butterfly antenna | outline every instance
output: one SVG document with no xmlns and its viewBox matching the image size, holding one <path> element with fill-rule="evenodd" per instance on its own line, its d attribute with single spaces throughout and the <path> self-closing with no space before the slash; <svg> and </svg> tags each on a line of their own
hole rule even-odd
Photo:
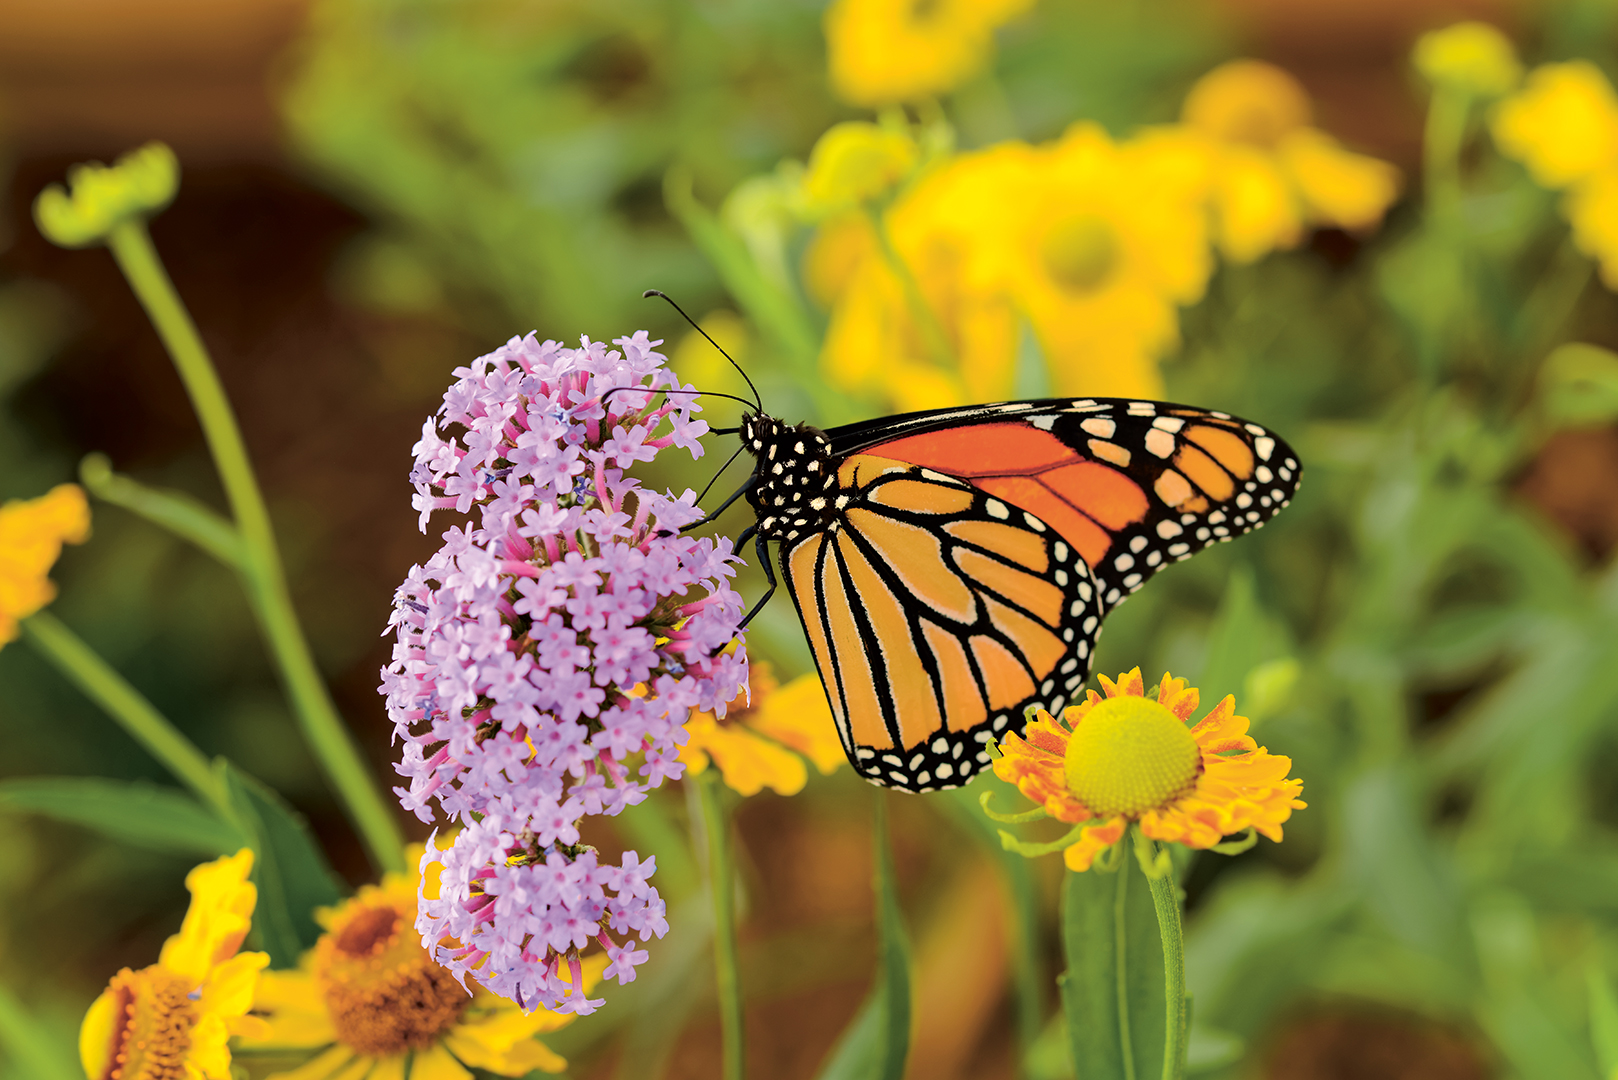
<svg viewBox="0 0 1618 1080">
<path fill-rule="evenodd" d="M 666 395 L 675 394 L 694 394 L 702 396 L 715 397 L 736 401 L 746 406 L 754 407 L 754 403 L 734 395 L 710 391 L 674 389 L 654 389 L 650 386 L 618 386 L 605 392 L 602 396 L 604 400 L 619 392 L 641 392 Z M 733 434 L 741 429 L 709 429 L 719 434 Z"/>
<path fill-rule="evenodd" d="M 696 502 L 700 503 L 727 469 L 746 448 L 745 444 L 736 449 L 727 461 L 715 474 L 697 497 Z M 712 514 L 707 516 L 711 518 Z"/>
<path fill-rule="evenodd" d="M 656 289 L 648 289 L 643 294 L 643 299 L 655 296 L 662 298 L 671 306 L 699 333 L 735 367 L 755 396 L 754 404 L 759 412 L 763 412 L 762 400 L 758 390 L 743 368 L 694 320 L 668 295 Z"/>
</svg>

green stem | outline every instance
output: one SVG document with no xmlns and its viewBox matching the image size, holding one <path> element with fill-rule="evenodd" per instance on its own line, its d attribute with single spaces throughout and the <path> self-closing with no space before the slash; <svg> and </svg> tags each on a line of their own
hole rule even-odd
<svg viewBox="0 0 1618 1080">
<path fill-rule="evenodd" d="M 735 889 L 730 851 L 730 822 L 724 806 L 724 794 L 718 767 L 711 767 L 696 779 L 707 841 L 709 886 L 714 903 L 716 985 L 720 1010 L 724 1080 L 742 1080 L 745 1074 L 743 1013 L 739 973 L 735 903 Z"/>
<path fill-rule="evenodd" d="M 228 820 L 235 820 L 226 793 L 202 752 L 85 642 L 47 611 L 38 612 L 20 623 L 25 639 L 36 651 L 107 712 L 124 730 L 206 803 Z"/>
<path fill-rule="evenodd" d="M 879 209 L 866 205 L 866 214 L 885 262 L 899 281 L 929 360 L 942 369 L 953 372 L 959 367 L 946 329 L 928 302 L 917 280 L 893 244 L 884 216 Z"/>
<path fill-rule="evenodd" d="M 1157 917 L 1164 959 L 1165 1039 L 1162 1078 L 1166 1080 L 1178 1080 L 1184 1073 L 1187 1048 L 1187 1031 L 1188 1025 L 1183 938 L 1179 902 L 1171 862 L 1160 876 L 1147 875 Z M 1135 827 L 1136 848 L 1143 853 L 1142 864 L 1153 862 L 1153 844 Z"/>
<path fill-rule="evenodd" d="M 302 731 L 379 867 L 389 871 L 405 871 L 402 834 L 328 693 L 295 615 L 268 513 L 228 399 L 195 326 L 166 273 L 142 221 L 133 218 L 114 227 L 108 239 L 110 249 L 169 351 L 196 411 L 228 499 L 243 548 L 242 578 L 251 604 L 274 657 Z"/>
<path fill-rule="evenodd" d="M 1423 149 L 1426 196 L 1429 212 L 1444 225 L 1453 224 L 1452 215 L 1458 208 L 1461 195 L 1459 164 L 1470 111 L 1471 99 L 1469 95 L 1452 87 L 1441 85 L 1435 87 L 1426 118 Z"/>
<path fill-rule="evenodd" d="M 1115 893 L 1113 922 L 1116 970 L 1116 984 L 1119 1036 L 1119 1044 L 1122 1049 L 1123 1080 L 1135 1080 L 1136 1074 L 1130 1030 L 1129 978 L 1127 939 L 1127 893 L 1130 867 L 1126 863 L 1118 869 Z"/>
</svg>

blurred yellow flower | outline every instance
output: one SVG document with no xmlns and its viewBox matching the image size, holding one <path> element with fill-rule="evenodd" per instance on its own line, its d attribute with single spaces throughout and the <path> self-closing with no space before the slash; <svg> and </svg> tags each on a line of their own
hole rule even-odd
<svg viewBox="0 0 1618 1080">
<path fill-rule="evenodd" d="M 1531 72 L 1523 89 L 1497 106 L 1493 119 L 1493 133 L 1497 144 L 1504 154 L 1524 162 L 1536 182 L 1548 188 L 1564 188 L 1612 166 L 1618 159 L 1618 99 L 1603 72 L 1587 61 L 1576 61 L 1544 65 Z"/>
<path fill-rule="evenodd" d="M 477 986 L 470 994 L 425 952 L 414 929 L 420 871 L 386 875 L 380 885 L 366 885 L 342 905 L 316 913 L 326 931 L 295 970 L 265 972 L 252 1007 L 263 1018 L 264 1030 L 242 1040 L 243 1049 L 324 1050 L 293 1070 L 273 1074 L 265 1080 L 404 1080 L 407 1069 L 412 1080 L 471 1080 L 473 1067 L 513 1078 L 534 1071 L 561 1072 L 567 1063 L 535 1037 L 570 1024 L 575 1016 L 537 1008 L 530 1012 Z M 598 980 L 608 960 L 604 953 L 583 960 L 582 977 L 587 989 Z M 419 867 L 424 847 L 415 844 L 406 856 L 410 865 Z"/>
<path fill-rule="evenodd" d="M 59 557 L 63 543 L 81 543 L 89 536 L 90 520 L 87 500 L 81 488 L 72 484 L 63 484 L 32 500 L 12 500 L 0 507 L 0 647 L 18 636 L 18 621 L 38 611 L 55 598 L 56 588 L 46 575 Z"/>
<path fill-rule="evenodd" d="M 925 174 L 884 216 L 893 251 L 943 336 L 951 357 L 942 364 L 929 344 L 914 297 L 867 223 L 844 218 L 825 224 L 804 266 L 810 292 L 833 305 L 822 357 L 827 375 L 839 387 L 885 396 L 896 409 L 916 409 L 1009 397 L 1014 394 L 1022 327 L 1026 324 L 1042 348 L 1052 389 L 1059 393 L 1161 396 L 1157 359 L 1178 341 L 1177 307 L 1200 298 L 1211 268 L 1200 189 L 1176 159 L 1153 146 L 1114 143 L 1097 125 L 1079 124 L 1058 141 L 1037 147 L 1013 141 L 955 157 Z"/>
<path fill-rule="evenodd" d="M 811 213 L 834 211 L 867 202 L 888 192 L 906 177 L 916 165 L 920 153 L 915 140 L 905 131 L 866 122 L 850 121 L 834 125 L 821 136 L 812 150 L 803 183 L 806 202 Z"/>
<path fill-rule="evenodd" d="M 1568 188 L 1562 209 L 1569 221 L 1575 247 L 1598 261 L 1602 281 L 1608 288 L 1618 290 L 1618 97 L 1603 73 L 1585 60 L 1540 66 L 1530 74 L 1523 89 L 1500 104 L 1493 117 L 1494 140 L 1504 154 L 1522 161 L 1537 184 L 1551 189 Z"/>
<path fill-rule="evenodd" d="M 1522 78 L 1522 68 L 1511 41 L 1495 27 L 1481 22 L 1467 21 L 1425 34 L 1417 42 L 1413 57 L 1416 68 L 1431 84 L 1451 86 L 1475 97 L 1494 97 L 1510 92 Z"/>
<path fill-rule="evenodd" d="M 1252 828 L 1279 843 L 1283 824 L 1300 807 L 1301 779 L 1289 779 L 1290 758 L 1269 754 L 1246 734 L 1250 721 L 1234 713 L 1234 697 L 1226 696 L 1203 720 L 1187 727 L 1200 698 L 1197 690 L 1167 674 L 1149 695 L 1137 667 L 1114 681 L 1100 677 L 1106 698 L 1089 690 L 1086 701 L 1066 709 L 1060 722 L 1041 709 L 1022 734 L 1007 733 L 993 767 L 997 776 L 1012 784 L 1053 818 L 1075 824 L 1090 822 L 1064 852 L 1066 866 L 1079 873 L 1089 868 L 1098 854 L 1119 840 L 1132 820 L 1148 838 L 1199 848 L 1213 847 L 1226 836 Z"/>
<path fill-rule="evenodd" d="M 984 170 L 971 190 L 989 224 L 979 256 L 978 281 L 1003 292 L 1029 322 L 1044 351 L 1052 388 L 1059 394 L 1157 397 L 1163 392 L 1156 360 L 1178 343 L 1177 307 L 1200 300 L 1212 267 L 1198 190 L 1169 158 L 1142 144 L 1115 144 L 1099 126 L 1081 122 L 1053 144 L 1031 148 L 1010 144 L 983 153 L 1006 159 Z"/>
<path fill-rule="evenodd" d="M 921 99 L 953 89 L 985 66 L 993 53 L 993 30 L 1030 8 L 1033 0 L 834 0 L 825 15 L 830 80 L 836 95 L 855 105 L 874 106 Z"/>
<path fill-rule="evenodd" d="M 785 796 L 799 793 L 807 783 L 807 770 L 799 753 L 809 758 L 821 773 L 829 776 L 845 758 L 819 676 L 811 672 L 779 687 L 766 663 L 754 663 L 750 670 L 751 705 L 744 694 L 731 703 L 723 720 L 710 713 L 694 712 L 686 726 L 689 738 L 679 755 L 691 775 L 701 775 L 711 763 L 717 766 L 726 785 L 744 796 L 755 795 L 766 786 Z"/>
<path fill-rule="evenodd" d="M 1197 81 L 1183 105 L 1183 125 L 1147 133 L 1140 142 L 1176 159 L 1187 174 L 1199 173 L 1212 207 L 1217 240 L 1226 257 L 1237 263 L 1251 262 L 1276 249 L 1296 246 L 1309 226 L 1333 226 L 1356 231 L 1376 226 L 1398 192 L 1398 172 L 1390 164 L 1345 150 L 1332 137 L 1310 126 L 1311 108 L 1305 90 L 1285 71 L 1263 62 L 1244 60 L 1224 64 Z"/>
<path fill-rule="evenodd" d="M 270 958 L 263 952 L 238 953 L 256 903 L 256 887 L 247 880 L 253 864 L 253 851 L 244 848 L 235 855 L 193 868 L 184 882 L 193 896 L 179 932 L 166 940 L 157 963 L 136 971 L 122 969 L 88 1010 L 81 1027 L 79 1045 L 82 1064 L 89 1080 L 224 1080 L 231 1079 L 230 1036 L 262 1034 L 263 1022 L 247 1015 L 261 970 Z"/>
</svg>

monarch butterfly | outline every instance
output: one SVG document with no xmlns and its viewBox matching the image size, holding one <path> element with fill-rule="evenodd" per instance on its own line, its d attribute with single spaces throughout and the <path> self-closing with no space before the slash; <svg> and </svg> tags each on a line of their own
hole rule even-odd
<svg viewBox="0 0 1618 1080">
<path fill-rule="evenodd" d="M 808 638 L 845 752 L 856 771 L 875 784 L 919 793 L 957 787 L 990 764 L 988 745 L 1009 729 L 1021 732 L 1030 705 L 1056 712 L 1079 691 L 1091 668 L 1093 648 L 1105 616 L 1163 566 L 1262 526 L 1291 501 L 1302 472 L 1294 451 L 1272 431 L 1223 412 L 1141 399 L 1080 398 L 1021 401 L 910 413 L 823 430 L 748 411 L 734 430 L 757 462 L 752 476 L 707 521 L 744 494 L 757 518 L 735 541 L 738 550 L 753 538 L 769 588 L 743 624 L 777 591 L 768 545 L 778 546 L 781 573 Z"/>
</svg>

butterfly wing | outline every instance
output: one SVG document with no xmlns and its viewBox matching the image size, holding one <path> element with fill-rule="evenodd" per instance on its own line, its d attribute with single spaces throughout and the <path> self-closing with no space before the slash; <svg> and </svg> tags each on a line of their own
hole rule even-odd
<svg viewBox="0 0 1618 1080">
<path fill-rule="evenodd" d="M 1028 705 L 1059 709 L 1083 683 L 1100 618 L 1099 599 L 1089 568 L 1074 547 L 1045 522 L 966 481 L 891 459 L 854 454 L 839 465 L 840 515 L 826 528 L 782 546 L 782 572 L 813 649 L 846 753 L 858 772 L 879 784 L 918 792 L 958 786 L 990 763 L 987 745 L 1007 729 L 1021 730 Z"/>
<path fill-rule="evenodd" d="M 1163 566 L 1263 525 L 1291 500 L 1301 472 L 1293 450 L 1270 430 L 1225 413 L 1167 403 L 1124 399 L 1050 399 L 911 414 L 828 431 L 834 453 L 864 452 L 916 465 L 965 481 L 1044 521 L 1077 549 L 1099 584 L 1104 610 L 1116 605 Z"/>
</svg>

